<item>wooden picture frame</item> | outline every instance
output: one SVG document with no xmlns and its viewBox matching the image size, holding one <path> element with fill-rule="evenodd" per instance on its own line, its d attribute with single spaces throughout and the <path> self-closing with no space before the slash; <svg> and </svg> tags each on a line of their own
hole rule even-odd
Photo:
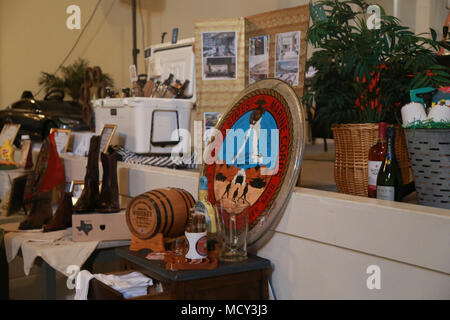
<svg viewBox="0 0 450 320">
<path fill-rule="evenodd" d="M 65 185 L 65 190 L 63 191 L 68 192 L 73 192 L 71 191 L 72 189 L 72 185 L 73 181 L 67 182 L 66 180 Z"/>
<path fill-rule="evenodd" d="M 100 152 L 106 153 L 107 150 L 110 144 L 115 132 L 117 128 L 117 125 L 109 124 L 104 124 L 102 129 L 100 133 Z"/>
<path fill-rule="evenodd" d="M 66 153 L 68 148 L 71 133 L 71 129 L 65 129 L 51 128 L 50 133 L 56 132 L 55 133 L 55 141 L 57 149 L 57 150 L 59 154 Z"/>
<path fill-rule="evenodd" d="M 21 126 L 20 124 L 4 124 L 0 133 L 0 147 L 3 146 L 8 138 L 12 145 L 13 144 Z"/>
<path fill-rule="evenodd" d="M 81 195 L 82 192 L 84 188 L 84 180 L 74 180 L 70 182 L 66 182 L 65 191 L 65 192 L 69 192 L 72 193 L 72 201 L 73 205 L 75 205 Z M 101 188 L 102 182 L 103 181 L 99 181 L 99 188 Z"/>
<path fill-rule="evenodd" d="M 9 199 L 7 199 L 6 212 L 6 217 L 24 208 L 24 196 L 26 184 L 29 175 L 25 174 L 18 177 L 16 177 L 12 180 L 11 187 L 9 195 Z"/>
<path fill-rule="evenodd" d="M 26 167 L 27 163 L 28 156 L 32 149 L 32 144 L 31 140 L 23 140 L 22 145 L 20 150 L 21 154 L 21 156 L 18 166 L 24 168 Z"/>
</svg>

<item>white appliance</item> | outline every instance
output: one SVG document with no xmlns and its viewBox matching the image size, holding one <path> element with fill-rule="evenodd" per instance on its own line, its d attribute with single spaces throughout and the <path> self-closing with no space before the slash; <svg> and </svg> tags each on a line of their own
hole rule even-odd
<svg viewBox="0 0 450 320">
<path fill-rule="evenodd" d="M 120 145 L 133 152 L 137 153 L 170 154 L 174 147 L 178 150 L 187 150 L 190 142 L 177 130 L 190 131 L 190 116 L 195 100 L 195 57 L 193 48 L 194 38 L 182 40 L 175 44 L 165 43 L 152 46 L 145 50 L 148 67 L 148 79 L 152 78 L 156 80 L 164 81 L 172 73 L 174 77 L 182 82 L 189 79 L 189 85 L 185 91 L 185 95 L 190 99 L 147 98 L 141 97 L 118 99 L 100 99 L 94 102 L 96 121 L 96 131 L 100 131 L 104 123 L 117 124 L 116 135 L 119 135 Z M 122 100 L 116 102 L 113 100 Z"/>
</svg>

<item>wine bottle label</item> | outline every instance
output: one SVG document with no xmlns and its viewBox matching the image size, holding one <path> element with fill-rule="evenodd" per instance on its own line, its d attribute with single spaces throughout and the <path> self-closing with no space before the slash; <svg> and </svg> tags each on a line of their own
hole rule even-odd
<svg viewBox="0 0 450 320">
<path fill-rule="evenodd" d="M 195 233 L 185 232 L 185 237 L 186 235 L 188 249 L 186 254 L 186 258 L 189 259 L 202 259 L 206 257 L 207 255 L 207 236 L 206 232 Z"/>
<path fill-rule="evenodd" d="M 381 166 L 382 165 L 382 161 L 368 161 L 368 185 L 376 187 L 378 173 Z"/>
<path fill-rule="evenodd" d="M 395 201 L 395 188 L 391 186 L 382 186 L 378 185 L 377 188 L 377 199 L 386 200 Z"/>
</svg>

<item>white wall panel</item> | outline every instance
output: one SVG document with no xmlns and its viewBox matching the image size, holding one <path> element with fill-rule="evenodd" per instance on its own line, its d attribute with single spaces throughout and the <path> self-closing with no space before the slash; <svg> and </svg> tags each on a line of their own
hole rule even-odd
<svg viewBox="0 0 450 320">
<path fill-rule="evenodd" d="M 450 299 L 450 276 L 445 274 L 361 253 L 276 232 L 271 241 L 257 253 L 261 256 L 271 260 L 274 267 L 272 279 L 276 294 L 278 299 Z M 375 289 L 369 290 L 366 283 L 369 276 L 366 272 L 369 265 L 376 265 L 380 267 L 381 273 L 381 289 Z"/>
</svg>

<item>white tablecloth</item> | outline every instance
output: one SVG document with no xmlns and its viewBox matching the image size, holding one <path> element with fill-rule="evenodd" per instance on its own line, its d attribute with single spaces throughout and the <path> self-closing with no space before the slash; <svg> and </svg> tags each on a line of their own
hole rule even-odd
<svg viewBox="0 0 450 320">
<path fill-rule="evenodd" d="M 67 270 L 69 266 L 73 265 L 81 267 L 97 247 L 100 241 L 78 242 L 73 242 L 71 228 L 59 231 L 44 233 L 40 230 L 22 231 L 17 230 L 19 223 L 0 225 L 1 228 L 8 232 L 4 236 L 6 255 L 9 264 L 17 255 L 21 248 L 24 262 L 24 272 L 28 276 L 32 267 L 36 257 L 40 257 L 53 268 L 67 276 L 71 275 L 73 271 Z"/>
</svg>

